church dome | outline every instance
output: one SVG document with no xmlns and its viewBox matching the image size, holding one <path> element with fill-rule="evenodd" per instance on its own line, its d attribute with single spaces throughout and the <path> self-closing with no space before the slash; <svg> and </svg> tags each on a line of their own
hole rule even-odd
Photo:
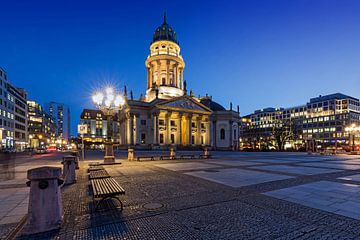
<svg viewBox="0 0 360 240">
<path fill-rule="evenodd" d="M 177 44 L 178 44 L 177 38 L 176 37 L 176 33 L 168 23 L 167 25 L 166 18 L 166 14 L 164 14 L 164 20 L 163 24 L 156 29 L 153 36 L 153 39 L 152 43 L 156 42 L 157 41 L 165 40 L 173 42 Z"/>
<path fill-rule="evenodd" d="M 224 111 L 226 110 L 223 106 L 218 103 L 214 101 L 213 102 L 211 98 L 204 98 L 200 100 L 200 103 L 211 109 L 213 111 Z"/>
</svg>

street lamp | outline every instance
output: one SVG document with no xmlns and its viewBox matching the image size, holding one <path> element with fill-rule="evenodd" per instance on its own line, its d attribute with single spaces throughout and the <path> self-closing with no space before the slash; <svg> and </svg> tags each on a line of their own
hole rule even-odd
<svg viewBox="0 0 360 240">
<path fill-rule="evenodd" d="M 350 146 L 351 134 L 353 135 L 352 147 L 352 151 L 355 151 L 355 136 L 356 132 L 360 132 L 360 126 L 356 126 L 354 123 L 349 126 L 345 128 L 345 131 L 350 133 L 349 144 Z"/>
<path fill-rule="evenodd" d="M 104 163 L 109 164 L 115 163 L 115 158 L 113 149 L 112 134 L 112 119 L 115 114 L 122 109 L 125 104 L 125 99 L 120 93 L 116 93 L 113 88 L 107 87 L 104 92 L 97 92 L 92 96 L 92 100 L 99 110 L 101 110 L 106 117 L 108 125 L 107 128 L 107 140 L 105 143 L 105 150 Z"/>
</svg>

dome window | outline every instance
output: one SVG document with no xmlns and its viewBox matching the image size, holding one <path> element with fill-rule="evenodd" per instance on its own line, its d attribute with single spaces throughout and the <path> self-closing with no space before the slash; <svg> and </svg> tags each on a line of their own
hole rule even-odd
<svg viewBox="0 0 360 240">
<path fill-rule="evenodd" d="M 162 44 L 162 48 L 165 48 L 167 46 L 163 45 Z"/>
</svg>

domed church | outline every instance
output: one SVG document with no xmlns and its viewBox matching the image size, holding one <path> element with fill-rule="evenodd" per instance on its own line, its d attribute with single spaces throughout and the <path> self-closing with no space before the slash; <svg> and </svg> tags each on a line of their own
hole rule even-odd
<svg viewBox="0 0 360 240">
<path fill-rule="evenodd" d="M 188 148 L 211 147 L 212 149 L 237 150 L 239 147 L 239 132 L 240 124 L 239 107 L 237 107 L 237 111 L 233 111 L 231 103 L 229 111 L 212 100 L 211 96 L 199 97 L 195 97 L 191 90 L 188 94 L 187 85 L 183 78 L 185 66 L 176 32 L 167 22 L 165 14 L 163 22 L 155 31 L 150 46 L 150 51 L 145 62 L 147 73 L 147 87 L 145 96 L 141 96 L 139 100 L 133 99 L 132 92 L 130 98 L 125 91 L 127 99 L 127 105 L 120 114 L 119 119 L 119 145 L 130 146 L 137 148 L 166 148 L 170 146 L 176 146 L 179 148 Z"/>
</svg>

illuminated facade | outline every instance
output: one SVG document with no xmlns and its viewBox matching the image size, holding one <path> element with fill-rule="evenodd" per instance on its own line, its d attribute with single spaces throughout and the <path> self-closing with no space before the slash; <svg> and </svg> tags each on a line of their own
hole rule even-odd
<svg viewBox="0 0 360 240">
<path fill-rule="evenodd" d="M 27 95 L 26 91 L 23 89 L 14 87 L 8 80 L 6 71 L 0 67 L 0 144 L 1 148 L 11 148 L 15 149 L 19 151 L 23 150 L 27 145 L 28 132 L 27 129 L 28 122 L 27 121 L 27 107 L 26 103 Z"/>
<path fill-rule="evenodd" d="M 155 30 L 150 47 L 150 52 L 145 62 L 147 73 L 147 86 L 146 95 L 135 101 L 132 95 L 127 100 L 127 106 L 120 112 L 119 121 L 119 144 L 125 146 L 131 146 L 141 148 L 151 148 L 166 147 L 170 145 L 189 148 L 193 147 L 210 146 L 219 149 L 237 149 L 239 145 L 239 126 L 240 122 L 239 111 L 227 110 L 223 107 L 215 102 L 208 96 L 196 98 L 192 93 L 188 94 L 186 83 L 183 78 L 185 63 L 180 52 L 180 48 L 176 33 L 166 21 L 166 17 L 164 17 L 164 23 Z"/>
<path fill-rule="evenodd" d="M 241 147 L 245 148 L 262 149 L 271 148 L 271 142 L 274 125 L 278 121 L 292 121 L 293 123 L 296 138 L 288 142 L 286 146 L 297 149 L 300 148 L 306 149 L 342 147 L 346 149 L 352 142 L 351 135 L 344 129 L 351 124 L 360 125 L 360 103 L 358 99 L 339 93 L 329 95 L 312 98 L 307 104 L 301 106 L 282 109 L 269 108 L 255 111 L 254 113 L 243 117 L 241 132 Z M 354 143 L 360 146 L 360 138 L 359 134 L 355 134 Z"/>
<path fill-rule="evenodd" d="M 94 148 L 103 148 L 103 144 L 107 138 L 107 134 L 108 122 L 106 117 L 101 110 L 85 109 L 81 112 L 80 120 L 80 124 L 87 125 L 88 132 L 83 136 L 87 147 Z M 113 134 L 112 139 L 119 139 L 118 132 L 118 127 L 119 123 L 117 121 L 117 115 L 116 115 L 113 122 L 113 130 L 112 132 Z"/>
<path fill-rule="evenodd" d="M 27 100 L 28 110 L 28 117 L 29 115 L 28 121 L 29 143 L 29 147 L 33 148 L 46 147 L 56 144 L 56 125 L 53 119 L 43 108 L 40 104 L 32 100 Z"/>
</svg>

